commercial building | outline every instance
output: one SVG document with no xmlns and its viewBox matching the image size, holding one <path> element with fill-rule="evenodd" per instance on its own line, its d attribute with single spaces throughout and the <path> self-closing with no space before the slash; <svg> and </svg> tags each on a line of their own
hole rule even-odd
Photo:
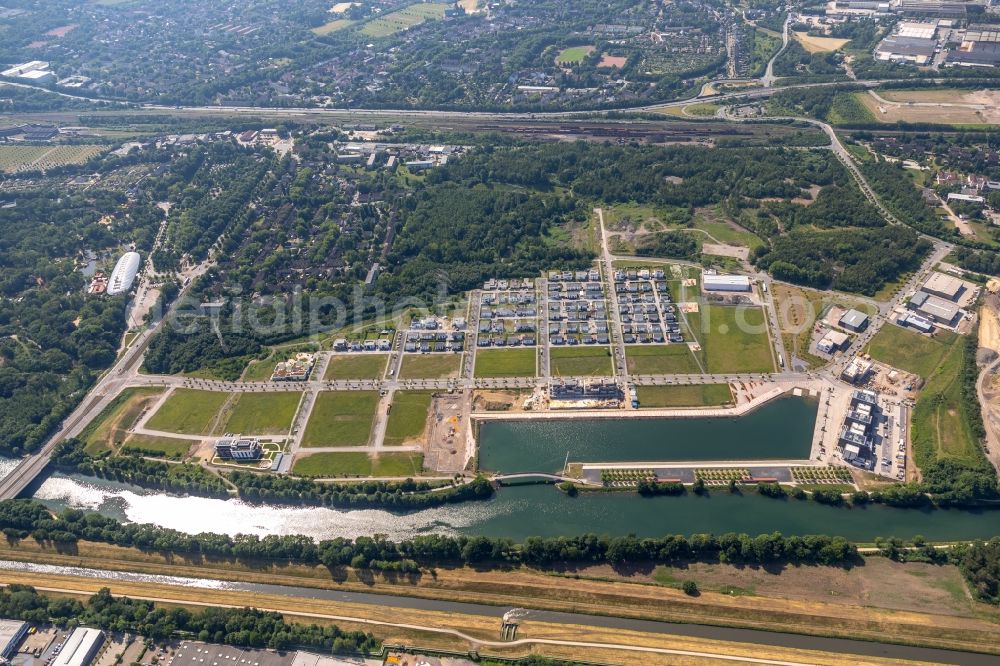
<svg viewBox="0 0 1000 666">
<path fill-rule="evenodd" d="M 965 287 L 964 282 L 956 277 L 937 272 L 933 272 L 923 285 L 921 290 L 931 295 L 952 301 L 956 301 L 963 292 Z"/>
<path fill-rule="evenodd" d="M 127 252 L 121 256 L 113 270 L 108 283 L 107 294 L 112 296 L 126 292 L 130 290 L 140 265 L 141 260 L 139 254 L 135 252 Z"/>
<path fill-rule="evenodd" d="M 859 390 L 852 393 L 850 406 L 838 437 L 838 447 L 845 462 L 864 469 L 873 469 L 876 459 L 874 434 L 879 418 L 879 410 L 876 393 L 869 391 Z"/>
<path fill-rule="evenodd" d="M 28 630 L 28 625 L 25 621 L 2 619 L 0 622 L 0 658 L 8 660 L 15 654 L 19 645 L 26 635 Z"/>
<path fill-rule="evenodd" d="M 98 629 L 81 627 L 74 630 L 51 666 L 88 666 L 99 651 L 104 641 L 104 633 Z"/>
<path fill-rule="evenodd" d="M 842 373 L 841 377 L 850 383 L 858 385 L 863 384 L 867 379 L 872 371 L 873 365 L 871 361 L 867 361 L 856 356 L 848 365 Z"/>
<path fill-rule="evenodd" d="M 1000 65 L 1000 42 L 970 41 L 961 43 L 960 47 L 949 52 L 945 62 L 947 66 L 963 66 L 994 67 Z"/>
<path fill-rule="evenodd" d="M 935 38 L 937 30 L 937 22 L 923 22 L 903 21 L 897 26 L 896 33 L 899 37 L 930 39 Z"/>
<path fill-rule="evenodd" d="M 710 274 L 707 273 L 703 275 L 703 286 L 706 291 L 747 292 L 751 291 L 750 278 L 746 276 Z"/>
<path fill-rule="evenodd" d="M 18 64 L 0 72 L 0 76 L 20 79 L 30 83 L 45 84 L 54 82 L 56 78 L 55 74 L 48 70 L 50 64 L 45 61 L 30 61 L 24 63 Z"/>
<path fill-rule="evenodd" d="M 934 57 L 937 46 L 936 40 L 928 38 L 895 36 L 883 39 L 875 49 L 875 58 L 882 61 L 901 62 L 909 62 L 921 66 L 929 64 Z"/>
<path fill-rule="evenodd" d="M 848 335 L 840 331 L 830 330 L 824 336 L 817 344 L 817 349 L 821 352 L 830 354 L 843 349 L 847 348 L 850 339 Z"/>
<path fill-rule="evenodd" d="M 953 0 L 899 0 L 897 11 L 905 16 L 916 17 L 965 19 L 967 12 L 967 3 Z"/>
<path fill-rule="evenodd" d="M 907 307 L 934 321 L 951 327 L 960 314 L 960 310 L 957 305 L 950 301 L 927 293 L 923 291 L 917 291 L 907 303 Z"/>
<path fill-rule="evenodd" d="M 932 322 L 919 315 L 908 313 L 903 313 L 897 318 L 896 322 L 901 326 L 909 327 L 923 333 L 931 333 L 934 329 Z"/>
<path fill-rule="evenodd" d="M 957 193 L 953 192 L 947 194 L 947 201 L 960 201 L 970 203 L 985 203 L 985 198 L 981 196 L 962 193 Z"/>
<path fill-rule="evenodd" d="M 839 320 L 838 325 L 848 330 L 855 332 L 859 332 L 863 331 L 867 328 L 869 321 L 868 316 L 861 312 L 854 309 L 850 309 Z"/>
<path fill-rule="evenodd" d="M 228 435 L 216 441 L 215 448 L 215 452 L 218 457 L 227 460 L 257 460 L 261 458 L 262 454 L 262 447 L 259 438 L 253 437 L 246 437 L 239 435 Z"/>
</svg>

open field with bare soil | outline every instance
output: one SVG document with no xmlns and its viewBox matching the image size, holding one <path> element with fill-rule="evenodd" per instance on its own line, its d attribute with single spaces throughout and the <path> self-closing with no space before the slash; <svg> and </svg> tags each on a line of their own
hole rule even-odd
<svg viewBox="0 0 1000 666">
<path fill-rule="evenodd" d="M 794 38 L 810 53 L 816 53 L 834 51 L 841 49 L 851 40 L 848 39 L 812 36 L 805 32 L 792 32 Z"/>
<path fill-rule="evenodd" d="M 856 97 L 872 114 L 879 122 L 892 123 L 898 122 L 951 124 L 956 125 L 985 125 L 1000 124 L 1000 91 L 917 90 L 913 91 L 886 91 L 877 93 L 881 100 L 869 93 L 856 93 Z"/>
</svg>

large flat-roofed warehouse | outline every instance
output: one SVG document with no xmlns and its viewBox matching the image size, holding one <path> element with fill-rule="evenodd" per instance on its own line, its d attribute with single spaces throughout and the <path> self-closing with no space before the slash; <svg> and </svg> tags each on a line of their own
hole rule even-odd
<svg viewBox="0 0 1000 666">
<path fill-rule="evenodd" d="M 942 18 L 965 18 L 967 14 L 967 3 L 951 0 L 900 0 L 897 11 L 906 16 L 915 16 Z"/>
<path fill-rule="evenodd" d="M 936 40 L 930 38 L 897 36 L 884 38 L 875 49 L 875 56 L 877 60 L 898 62 L 900 61 L 913 63 L 917 65 L 927 65 L 934 56 L 937 45 Z"/>
<path fill-rule="evenodd" d="M 842 327 L 855 332 L 862 332 L 868 325 L 868 316 L 860 311 L 854 309 L 850 309 L 839 320 L 838 324 Z"/>
<path fill-rule="evenodd" d="M 962 42 L 960 47 L 949 52 L 945 63 L 950 66 L 972 66 L 989 67 L 1000 66 L 1000 42 L 972 41 Z"/>
<path fill-rule="evenodd" d="M 928 294 L 952 301 L 956 301 L 962 293 L 964 289 L 964 282 L 956 277 L 937 272 L 933 272 L 920 289 Z"/>
<path fill-rule="evenodd" d="M 705 290 L 710 291 L 745 292 L 750 292 L 750 280 L 748 276 L 708 274 L 703 275 L 703 285 Z"/>
<path fill-rule="evenodd" d="M 923 291 L 918 291 L 910 298 L 907 307 L 937 322 L 950 326 L 958 318 L 960 311 L 957 305 L 950 301 L 927 293 Z"/>
<path fill-rule="evenodd" d="M 16 652 L 18 647 L 28 631 L 28 624 L 22 621 L 2 619 L 0 622 L 0 656 L 4 659 L 9 660 Z"/>
<path fill-rule="evenodd" d="M 236 647 L 190 641 L 183 641 L 178 647 L 172 659 L 168 663 L 172 666 L 292 666 L 297 653 L 288 651 L 277 652 L 269 650 L 251 649 L 243 649 Z"/>
<path fill-rule="evenodd" d="M 51 666 L 88 666 L 96 655 L 104 641 L 104 633 L 98 629 L 81 627 L 74 630 L 66 642 L 60 653 Z"/>
</svg>

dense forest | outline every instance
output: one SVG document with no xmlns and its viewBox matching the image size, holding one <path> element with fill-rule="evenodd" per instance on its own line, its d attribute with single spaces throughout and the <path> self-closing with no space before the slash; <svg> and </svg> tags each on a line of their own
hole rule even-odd
<svg viewBox="0 0 1000 666">
<path fill-rule="evenodd" d="M 133 246 L 141 251 L 149 249 L 163 213 L 147 200 L 130 202 L 118 193 L 94 189 L 85 193 L 43 190 L 22 193 L 0 214 L 0 264 L 5 268 L 0 278 L 0 450 L 14 455 L 37 448 L 52 429 L 70 412 L 92 382 L 95 375 L 113 362 L 124 327 L 125 297 L 88 296 L 85 292 L 87 280 L 81 270 L 91 258 L 109 269 L 120 253 Z"/>
<path fill-rule="evenodd" d="M 753 256 L 756 265 L 768 271 L 777 279 L 820 289 L 830 288 L 873 296 L 888 282 L 907 272 L 917 269 L 931 247 L 930 242 L 922 239 L 911 229 L 898 226 L 888 226 L 876 229 L 820 230 L 797 230 L 775 239 L 770 247 L 760 246 Z"/>
<path fill-rule="evenodd" d="M 372 635 L 357 631 L 343 632 L 335 625 L 288 623 L 280 613 L 251 609 L 208 608 L 194 612 L 181 608 L 158 608 L 153 602 L 112 596 L 109 589 L 103 588 L 84 602 L 63 596 L 44 596 L 32 587 L 14 584 L 0 588 L 0 616 L 38 623 L 54 623 L 58 625 L 91 626 L 119 632 L 129 631 L 152 640 L 160 640 L 180 636 L 193 637 L 197 640 L 243 647 L 281 650 L 301 647 L 337 653 L 376 652 L 381 645 Z"/>
</svg>

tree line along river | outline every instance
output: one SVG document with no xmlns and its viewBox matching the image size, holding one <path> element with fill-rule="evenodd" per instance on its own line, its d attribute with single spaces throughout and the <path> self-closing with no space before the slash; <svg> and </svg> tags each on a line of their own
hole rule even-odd
<svg viewBox="0 0 1000 666">
<path fill-rule="evenodd" d="M 691 493 L 678 497 L 645 498 L 631 492 L 586 493 L 570 498 L 549 485 L 504 486 L 492 500 L 449 505 L 400 514 L 376 509 L 343 510 L 314 507 L 254 505 L 241 501 L 176 496 L 100 479 L 55 473 L 40 485 L 33 496 L 54 509 L 69 507 L 93 510 L 125 520 L 155 524 L 191 533 L 305 534 L 319 539 L 380 534 L 397 541 L 422 533 L 479 534 L 521 540 L 529 536 L 555 536 L 588 533 L 649 536 L 727 532 L 840 535 L 863 543 L 879 536 L 922 537 L 938 541 L 984 538 L 1000 535 L 1000 510 L 904 509 L 875 505 L 850 508 L 828 506 L 812 502 L 764 497 L 749 489 L 738 495 L 719 488 L 705 498 Z M 492 423 L 481 432 L 481 467 L 505 471 L 561 469 L 568 449 L 570 460 L 722 460 L 738 448 L 744 458 L 806 458 L 816 413 L 815 401 L 786 397 L 739 419 L 668 419 Z M 10 460 L 0 467 L 0 476 L 13 466 Z"/>
</svg>

